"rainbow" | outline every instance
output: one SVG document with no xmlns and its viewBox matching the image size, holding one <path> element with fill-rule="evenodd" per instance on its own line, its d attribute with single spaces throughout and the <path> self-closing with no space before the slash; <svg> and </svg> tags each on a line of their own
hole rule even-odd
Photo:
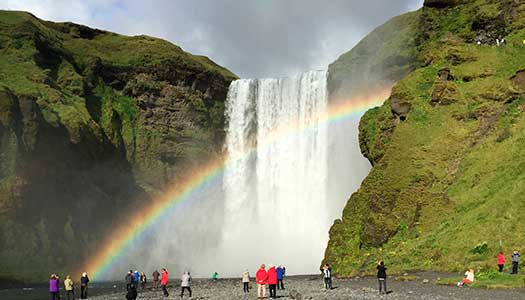
<svg viewBox="0 0 525 300">
<path fill-rule="evenodd" d="M 193 169 L 185 178 L 176 182 L 171 189 L 145 209 L 132 218 L 133 222 L 127 223 L 113 231 L 108 238 L 80 271 L 87 272 L 93 280 L 104 279 L 105 276 L 131 246 L 136 244 L 147 235 L 148 231 L 176 209 L 180 203 L 187 201 L 206 187 L 217 183 L 220 177 L 228 163 L 228 157 L 222 156 L 210 160 Z M 390 94 L 391 88 L 385 88 L 345 101 L 339 101 L 339 104 L 331 105 L 326 113 L 300 127 L 287 125 L 275 129 L 263 140 L 258 142 L 257 147 L 263 147 L 293 135 L 300 134 L 312 128 L 314 124 L 339 122 L 354 117 L 358 117 L 371 108 L 382 104 Z M 257 149 L 253 147 L 241 155 L 250 155 Z"/>
</svg>

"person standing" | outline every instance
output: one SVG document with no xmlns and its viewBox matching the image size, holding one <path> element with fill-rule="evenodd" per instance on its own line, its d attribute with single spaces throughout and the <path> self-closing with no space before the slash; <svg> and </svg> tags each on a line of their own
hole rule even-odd
<svg viewBox="0 0 525 300">
<path fill-rule="evenodd" d="M 256 281 L 258 288 L 258 299 L 266 298 L 266 285 L 268 281 L 268 274 L 266 270 L 265 271 L 265 266 L 266 265 L 262 264 L 259 269 L 256 273 Z"/>
<path fill-rule="evenodd" d="M 126 290 L 129 291 L 133 285 L 134 279 L 133 273 L 131 269 L 126 275 L 125 278 L 126 286 Z"/>
<path fill-rule="evenodd" d="M 283 282 L 285 271 L 284 267 L 280 266 L 276 269 L 277 273 L 277 289 L 285 289 L 284 286 Z"/>
<path fill-rule="evenodd" d="M 161 272 L 161 286 L 165 297 L 168 297 L 169 295 L 168 290 L 167 292 L 168 277 L 168 273 L 166 269 L 164 267 Z"/>
<path fill-rule="evenodd" d="M 143 272 L 141 272 L 140 277 L 140 281 L 142 289 L 145 289 L 147 282 L 146 274 Z"/>
<path fill-rule="evenodd" d="M 72 300 L 75 298 L 74 293 L 74 283 L 72 279 L 71 280 L 70 275 L 67 275 L 65 280 L 64 283 L 64 288 L 67 294 L 67 298 L 68 300 Z"/>
<path fill-rule="evenodd" d="M 274 298 L 274 300 L 277 296 L 276 295 L 277 277 L 277 273 L 276 269 L 274 265 L 270 265 L 270 266 L 267 272 L 268 276 L 268 281 L 270 296 L 270 298 Z"/>
<path fill-rule="evenodd" d="M 325 286 L 325 289 L 332 289 L 331 270 L 329 264 L 325 264 L 322 271 L 323 273 L 324 282 Z"/>
<path fill-rule="evenodd" d="M 51 274 L 51 276 L 49 282 L 49 291 L 51 295 L 51 300 L 58 300 L 59 298 L 59 282 L 57 278 L 56 274 Z"/>
<path fill-rule="evenodd" d="M 181 300 L 183 299 L 184 293 L 186 289 L 189 291 L 189 296 L 190 300 L 192 296 L 192 291 L 190 285 L 192 279 L 189 272 L 186 272 L 182 275 L 181 280 L 181 292 L 180 296 Z"/>
<path fill-rule="evenodd" d="M 497 259 L 498 269 L 500 273 L 503 271 L 504 266 L 505 262 L 505 258 L 503 252 L 500 251 L 497 257 Z"/>
<path fill-rule="evenodd" d="M 86 272 L 84 272 L 81 277 L 80 281 L 81 285 L 81 299 L 87 299 L 89 278 Z"/>
<path fill-rule="evenodd" d="M 158 288 L 158 285 L 160 274 L 158 271 L 159 270 L 155 270 L 152 274 L 153 279 L 154 283 L 154 287 L 155 289 Z"/>
<path fill-rule="evenodd" d="M 249 269 L 245 269 L 243 273 L 242 274 L 243 292 L 245 293 L 249 293 L 249 288 L 250 276 L 248 270 Z"/>
<path fill-rule="evenodd" d="M 215 271 L 212 275 L 212 279 L 213 281 L 217 281 L 218 279 L 218 273 L 216 272 Z"/>
<path fill-rule="evenodd" d="M 518 251 L 516 249 L 512 254 L 512 274 L 518 274 L 519 260 L 520 255 Z"/>
<path fill-rule="evenodd" d="M 383 289 L 385 294 L 387 293 L 387 289 L 386 280 L 387 276 L 386 272 L 387 268 L 385 266 L 383 261 L 380 261 L 377 266 L 376 268 L 377 270 L 377 275 L 379 286 L 379 293 L 382 293 L 382 288 Z"/>
<path fill-rule="evenodd" d="M 134 281 L 134 286 L 138 288 L 139 284 L 140 275 L 138 271 L 139 270 L 136 270 L 133 275 Z"/>
</svg>

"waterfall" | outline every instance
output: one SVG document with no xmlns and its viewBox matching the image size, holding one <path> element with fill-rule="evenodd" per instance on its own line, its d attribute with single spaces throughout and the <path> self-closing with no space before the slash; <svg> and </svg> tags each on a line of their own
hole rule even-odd
<svg viewBox="0 0 525 300">
<path fill-rule="evenodd" d="M 328 230 L 334 216 L 329 216 L 329 204 L 327 199 L 328 157 L 329 140 L 327 123 L 318 120 L 326 116 L 328 105 L 326 86 L 327 73 L 323 71 L 311 71 L 289 78 L 252 80 L 237 80 L 231 84 L 226 105 L 227 126 L 225 147 L 229 157 L 223 181 L 225 216 L 219 256 L 224 264 L 237 266 L 237 268 L 252 267 L 260 263 L 282 264 L 295 273 L 311 273 L 317 270 L 328 239 Z"/>
</svg>

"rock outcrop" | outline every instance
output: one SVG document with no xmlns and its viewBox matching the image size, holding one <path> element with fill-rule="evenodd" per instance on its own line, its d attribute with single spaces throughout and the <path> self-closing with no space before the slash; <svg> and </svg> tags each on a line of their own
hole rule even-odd
<svg viewBox="0 0 525 300">
<path fill-rule="evenodd" d="M 344 276 L 359 273 L 373 273 L 378 259 L 386 260 L 392 273 L 407 270 L 426 270 L 459 271 L 469 266 L 481 269 L 492 264 L 497 251 L 509 252 L 524 243 L 521 237 L 510 234 L 505 228 L 517 228 L 522 223 L 516 212 L 525 208 L 522 165 L 524 165 L 525 99 L 524 87 L 525 49 L 522 44 L 525 28 L 519 20 L 525 18 L 525 3 L 508 0 L 501 1 L 484 0 L 480 1 L 425 1 L 424 7 L 418 11 L 401 17 L 418 16 L 405 27 L 395 29 L 399 32 L 408 32 L 415 37 L 409 70 L 394 84 L 391 97 L 380 107 L 369 110 L 363 117 L 360 124 L 360 144 L 363 154 L 373 163 L 373 168 L 358 190 L 350 197 L 340 220 L 336 220 L 330 231 L 330 240 L 325 253 L 325 262 L 332 265 L 334 273 Z M 353 64 L 352 74 L 366 74 L 370 71 L 367 67 Z M 357 48 L 341 57 L 352 57 L 367 52 Z M 379 40 L 378 31 L 374 31 L 364 40 Z M 494 43 L 499 34 L 507 43 L 499 47 Z M 384 72 L 377 72 L 369 78 L 384 78 Z M 476 251 L 479 244 L 486 244 L 486 251 Z M 337 97 L 342 98 L 355 91 L 344 91 Z M 346 74 L 343 66 L 339 60 L 340 74 Z M 380 47 L 375 52 L 389 51 Z M 393 26 L 393 21 L 382 26 L 388 26 Z M 337 86 L 338 80 L 328 86 Z"/>
<path fill-rule="evenodd" d="M 47 278 L 47 271 L 60 271 L 83 263 L 84 257 L 96 249 L 104 233 L 164 190 L 195 164 L 220 154 L 224 131 L 224 104 L 229 84 L 236 76 L 205 57 L 190 55 L 167 41 L 146 36 L 129 37 L 70 23 L 54 23 L 40 20 L 25 12 L 0 11 L 0 239 L 2 246 L 0 253 L 1 276 L 25 279 Z"/>
</svg>

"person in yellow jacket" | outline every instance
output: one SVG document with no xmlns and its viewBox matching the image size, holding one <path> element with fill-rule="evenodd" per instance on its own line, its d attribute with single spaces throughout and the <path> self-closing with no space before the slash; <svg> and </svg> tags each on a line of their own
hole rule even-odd
<svg viewBox="0 0 525 300">
<path fill-rule="evenodd" d="M 74 283 L 71 279 L 69 275 L 67 275 L 65 280 L 64 283 L 64 287 L 66 291 L 68 300 L 72 300 L 75 298 L 74 293 Z"/>
</svg>

